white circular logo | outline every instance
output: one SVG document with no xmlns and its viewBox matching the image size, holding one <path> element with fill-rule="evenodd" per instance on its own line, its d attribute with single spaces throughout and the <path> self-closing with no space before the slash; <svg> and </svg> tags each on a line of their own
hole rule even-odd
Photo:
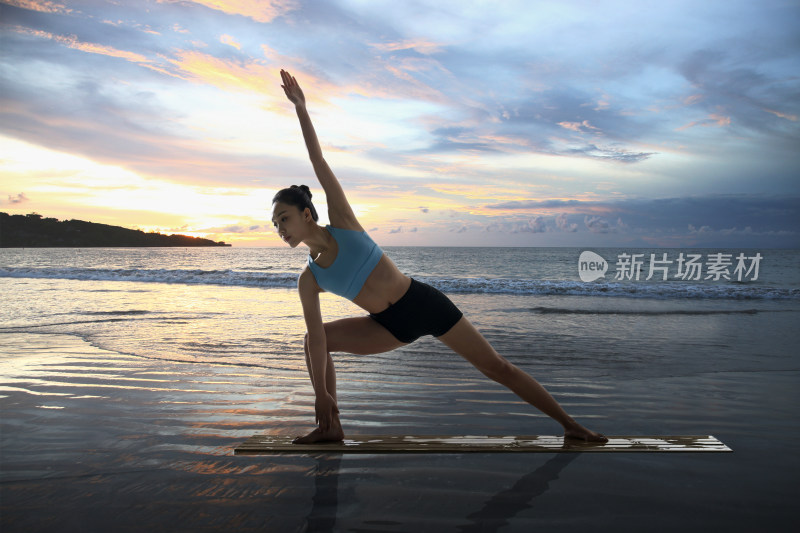
<svg viewBox="0 0 800 533">
<path fill-rule="evenodd" d="M 584 251 L 580 254 L 579 261 L 578 270 L 580 278 L 583 282 L 591 282 L 604 276 L 608 269 L 608 264 L 603 257 L 591 251 Z"/>
</svg>

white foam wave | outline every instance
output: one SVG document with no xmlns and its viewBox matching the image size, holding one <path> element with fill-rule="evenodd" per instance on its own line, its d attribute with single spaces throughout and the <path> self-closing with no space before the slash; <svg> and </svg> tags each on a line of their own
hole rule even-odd
<svg viewBox="0 0 800 533">
<path fill-rule="evenodd" d="M 800 299 L 800 289 L 738 283 L 725 283 L 709 282 L 700 284 L 687 282 L 630 282 L 626 283 L 604 282 L 587 282 L 568 280 L 498 279 L 484 278 L 417 278 L 434 286 L 446 293 L 555 295 L 674 299 L 788 299 L 793 300 Z"/>
<path fill-rule="evenodd" d="M 0 268 L 0 277 L 102 281 L 115 281 L 161 283 L 195 284 L 275 288 L 296 286 L 297 273 L 274 273 L 230 270 L 174 269 L 103 269 L 81 268 L 10 268 Z"/>
<path fill-rule="evenodd" d="M 800 289 L 753 284 L 712 282 L 698 283 L 676 281 L 670 282 L 595 282 L 587 283 L 575 280 L 556 280 L 481 278 L 447 278 L 422 276 L 415 278 L 450 294 L 493 294 L 593 296 L 637 298 L 680 299 L 800 300 Z M 0 277 L 160 283 L 195 284 L 271 288 L 295 288 L 297 280 L 297 272 L 272 272 L 248 270 L 156 269 L 134 269 L 7 267 L 0 269 Z"/>
</svg>

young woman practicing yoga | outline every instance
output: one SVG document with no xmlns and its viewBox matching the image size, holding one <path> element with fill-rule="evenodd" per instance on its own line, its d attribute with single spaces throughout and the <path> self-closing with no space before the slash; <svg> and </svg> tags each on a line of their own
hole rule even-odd
<svg viewBox="0 0 800 533">
<path fill-rule="evenodd" d="M 326 195 L 330 225 L 321 227 L 307 186 L 295 186 L 279 191 L 273 199 L 273 222 L 281 238 L 293 248 L 302 243 L 309 248 L 307 266 L 299 276 L 298 288 L 307 329 L 304 344 L 306 362 L 316 398 L 315 405 L 317 428 L 307 435 L 295 439 L 296 444 L 342 440 L 344 436 L 337 405 L 335 369 L 330 352 L 343 352 L 364 355 L 386 352 L 408 344 L 425 335 L 432 335 L 471 363 L 485 375 L 503 385 L 562 425 L 566 437 L 603 442 L 608 439 L 578 424 L 537 381 L 499 355 L 449 298 L 436 289 L 405 276 L 366 233 L 356 217 L 339 182 L 325 161 L 307 109 L 303 92 L 294 77 L 282 70 L 281 75 L 286 96 L 295 106 L 314 172 Z M 319 293 L 328 291 L 351 300 L 370 315 L 324 323 L 321 315 Z"/>
</svg>

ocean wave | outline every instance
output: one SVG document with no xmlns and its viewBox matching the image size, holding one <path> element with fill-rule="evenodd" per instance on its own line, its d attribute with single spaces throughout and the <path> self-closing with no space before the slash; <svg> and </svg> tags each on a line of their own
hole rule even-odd
<svg viewBox="0 0 800 533">
<path fill-rule="evenodd" d="M 756 314 L 761 311 L 754 309 L 730 310 L 689 310 L 683 309 L 667 310 L 599 309 L 579 309 L 561 308 L 535 307 L 521 310 L 537 314 L 561 314 L 584 315 L 623 315 L 646 316 L 678 315 L 695 316 L 740 314 Z"/>
<path fill-rule="evenodd" d="M 66 268 L 7 267 L 0 269 L 0 277 L 79 280 L 84 281 L 114 281 L 179 284 L 193 284 L 274 288 L 288 288 L 296 286 L 298 274 L 294 273 L 272 273 L 249 271 L 229 270 L 175 269 L 138 269 Z"/>
<path fill-rule="evenodd" d="M 430 284 L 446 293 L 455 294 L 487 294 L 588 296 L 638 298 L 677 299 L 795 300 L 800 300 L 800 288 L 768 286 L 759 284 L 711 282 L 699 283 L 677 281 L 665 282 L 610 282 L 600 281 L 588 283 L 575 280 L 553 280 L 490 278 L 452 278 L 416 276 L 417 280 Z M 261 272 L 249 270 L 151 269 L 58 268 L 48 267 L 0 267 L 0 277 L 15 278 L 59 279 L 97 281 L 116 281 L 150 283 L 192 284 L 268 288 L 296 288 L 298 272 Z"/>
<path fill-rule="evenodd" d="M 594 296 L 611 297 L 673 299 L 796 300 L 800 299 L 800 289 L 794 288 L 719 282 L 696 283 L 675 281 L 669 282 L 629 282 L 625 283 L 605 282 L 587 282 L 567 280 L 496 279 L 484 278 L 449 279 L 443 278 L 430 278 L 426 280 L 419 278 L 447 293 L 525 294 L 534 295 Z"/>
</svg>

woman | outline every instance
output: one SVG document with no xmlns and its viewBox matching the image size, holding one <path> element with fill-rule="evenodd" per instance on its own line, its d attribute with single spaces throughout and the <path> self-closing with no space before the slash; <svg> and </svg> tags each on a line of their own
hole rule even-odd
<svg viewBox="0 0 800 533">
<path fill-rule="evenodd" d="M 335 371 L 330 352 L 345 352 L 362 355 L 381 353 L 401 347 L 425 335 L 432 335 L 463 357 L 490 378 L 506 386 L 520 397 L 564 426 L 565 437 L 604 442 L 607 438 L 578 424 L 537 381 L 499 355 L 450 300 L 438 290 L 405 276 L 369 237 L 357 219 L 339 182 L 325 161 L 306 106 L 304 95 L 295 78 L 282 70 L 281 75 L 286 96 L 295 106 L 312 165 L 327 198 L 330 226 L 321 227 L 307 186 L 295 186 L 279 191 L 273 201 L 273 222 L 281 238 L 293 248 L 302 243 L 309 248 L 308 264 L 299 277 L 298 288 L 307 329 L 304 344 L 306 361 L 316 398 L 315 405 L 317 428 L 307 435 L 296 439 L 295 444 L 342 440 L 344 435 L 338 414 Z M 324 323 L 321 315 L 319 295 L 323 290 L 347 297 L 370 315 Z"/>
</svg>

